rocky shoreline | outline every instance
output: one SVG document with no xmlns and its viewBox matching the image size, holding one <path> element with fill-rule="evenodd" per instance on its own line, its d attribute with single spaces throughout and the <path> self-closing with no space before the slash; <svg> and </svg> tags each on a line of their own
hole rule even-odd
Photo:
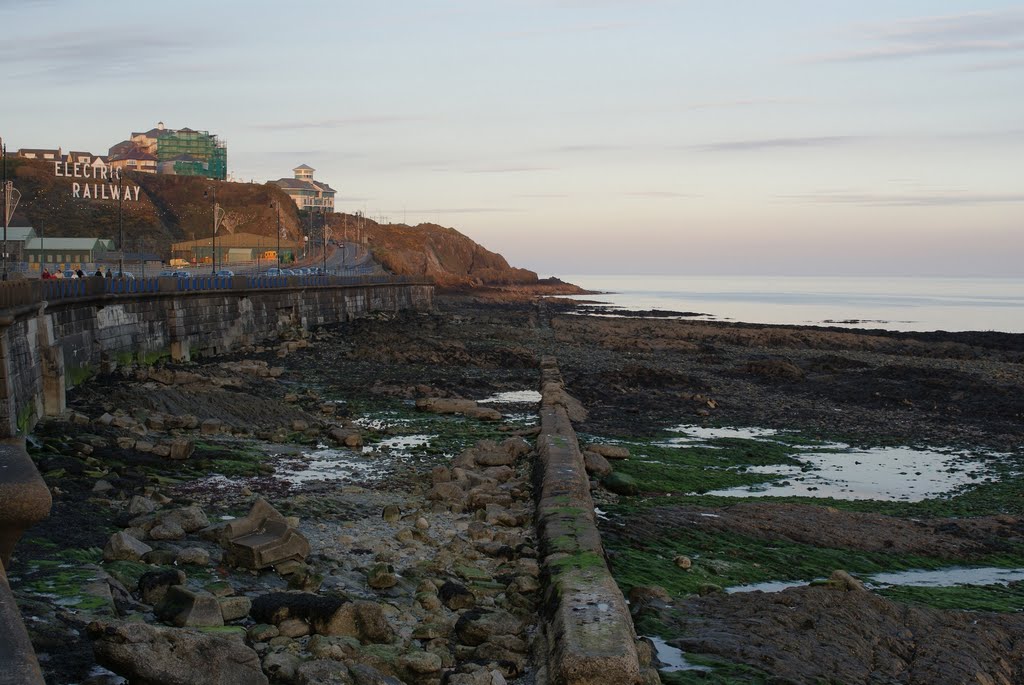
<svg viewBox="0 0 1024 685">
<path fill-rule="evenodd" d="M 275 682 L 533 683 L 541 570 L 534 536 L 532 467 L 537 401 L 531 398 L 511 404 L 484 402 L 495 394 L 536 389 L 542 355 L 556 355 L 568 389 L 588 411 L 575 425 L 588 442 L 652 441 L 679 424 L 760 426 L 842 439 L 852 444 L 926 444 L 990 449 L 1019 456 L 1024 439 L 1024 335 L 893 334 L 636 318 L 577 316 L 571 302 L 446 296 L 433 313 L 376 316 L 183 367 L 124 369 L 80 388 L 63 420 L 42 423 L 33 438 L 32 455 L 55 495 L 51 518 L 28 533 L 9 572 L 49 683 L 114 683 L 117 676 L 89 673 L 96 663 L 92 650 L 118 673 L 148 666 L 126 644 L 175 644 L 158 618 L 158 598 L 142 593 L 143 574 L 169 571 L 163 588 L 181 585 L 197 596 L 185 602 L 219 608 L 222 626 L 210 626 L 187 650 L 200 656 L 208 639 L 248 649 L 229 662 L 258 680 L 257 672 Z M 624 591 L 640 587 L 628 561 L 635 553 L 666 555 L 670 564 L 681 552 L 694 559 L 673 573 L 699 575 L 711 553 L 665 539 L 676 525 L 705 539 L 840 550 L 839 560 L 889 529 L 892 545 L 882 544 L 878 564 L 902 555 L 938 562 L 1001 556 L 1006 563 L 1023 563 L 1020 497 L 996 494 L 961 504 L 923 528 L 908 522 L 924 510 L 827 513 L 835 504 L 765 502 L 760 511 L 679 491 L 667 504 L 672 484 L 650 484 L 639 454 L 626 461 L 589 459 L 597 505 L 612 517 L 603 523 L 612 569 Z M 763 634 L 764 650 L 755 651 L 726 634 L 751 629 L 743 620 L 775 615 L 784 605 L 768 600 L 749 603 L 745 619 L 729 613 L 724 595 L 668 591 L 664 602 L 639 602 L 651 613 L 635 616 L 688 650 L 712 654 L 730 664 L 757 663 L 759 671 L 804 682 L 820 672 L 777 670 L 762 657 L 785 648 L 788 632 Z M 309 543 L 311 554 L 281 570 L 237 569 L 218 537 L 225 521 L 240 520 L 263 498 Z M 869 600 L 859 620 L 880 626 L 895 610 Z M 909 682 L 961 682 L 950 676 L 924 681 L 921 672 L 893 665 L 892 676 Z M 151 549 L 107 551 L 112 535 L 126 535 Z M 1019 676 L 1020 662 L 989 670 L 982 658 L 971 673 Z M 308 606 L 273 604 L 280 592 L 309 595 Z M 719 647 L 692 634 L 722 634 Z M 822 663 L 811 643 L 806 663 Z M 679 673 L 662 675 L 666 682 L 686 682 Z M 163 625 L 182 613 L 162 610 Z M 816 608 L 816 621 L 837 612 Z M 846 682 L 868 682 L 849 670 Z"/>
</svg>

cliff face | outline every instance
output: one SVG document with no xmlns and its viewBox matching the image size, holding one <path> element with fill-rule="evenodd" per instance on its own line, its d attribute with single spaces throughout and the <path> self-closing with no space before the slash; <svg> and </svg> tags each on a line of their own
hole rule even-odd
<svg viewBox="0 0 1024 685">
<path fill-rule="evenodd" d="M 286 236 L 300 237 L 310 221 L 277 186 L 213 181 L 201 178 L 144 174 L 126 174 L 124 186 L 138 187 L 138 199 L 122 202 L 125 250 L 155 252 L 166 257 L 173 242 L 210 236 L 214 187 L 218 204 L 225 210 L 224 229 L 276 238 L 278 215 L 273 203 L 279 203 L 282 230 Z M 535 272 L 511 267 L 501 255 L 491 252 L 455 230 L 431 224 L 414 226 L 379 224 L 363 217 L 334 213 L 326 217 L 335 239 L 362 242 L 386 270 L 400 275 L 428 275 L 445 287 L 532 285 L 538 283 Z M 8 159 L 8 174 L 22 195 L 14 225 L 24 220 L 51 236 L 118 238 L 118 204 L 117 200 L 73 198 L 72 183 L 87 181 L 55 176 L 53 162 Z M 319 235 L 322 218 L 314 215 L 314 235 Z"/>
<path fill-rule="evenodd" d="M 380 263 L 391 272 L 408 275 L 425 275 L 433 277 L 439 285 L 450 287 L 463 287 L 485 285 L 525 285 L 537 283 L 537 273 L 528 270 L 511 267 L 501 255 L 490 251 L 453 229 L 431 224 L 422 224 L 412 227 L 404 225 L 382 225 L 366 222 L 364 232 L 366 243 Z"/>
</svg>

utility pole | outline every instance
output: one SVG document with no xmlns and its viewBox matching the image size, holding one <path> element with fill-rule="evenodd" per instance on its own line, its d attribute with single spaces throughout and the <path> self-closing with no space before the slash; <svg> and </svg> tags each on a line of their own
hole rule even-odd
<svg viewBox="0 0 1024 685">
<path fill-rule="evenodd" d="M 119 246 L 119 269 L 118 278 L 124 278 L 124 242 L 123 219 L 123 177 L 120 169 L 117 170 L 119 192 L 118 199 L 118 215 L 119 237 L 118 248 Z"/>
<path fill-rule="evenodd" d="M 212 269 L 211 273 L 216 276 L 217 266 L 216 236 L 219 226 L 224 214 L 223 210 L 218 206 L 216 198 L 216 184 L 208 191 L 204 193 L 204 197 L 212 193 L 212 219 L 213 223 L 212 230 L 212 255 L 211 257 Z"/>
<path fill-rule="evenodd" d="M 280 270 L 281 262 L 281 227 L 280 204 L 278 200 L 271 200 L 271 206 L 275 208 L 277 213 L 277 242 L 276 261 L 278 270 Z"/>
</svg>

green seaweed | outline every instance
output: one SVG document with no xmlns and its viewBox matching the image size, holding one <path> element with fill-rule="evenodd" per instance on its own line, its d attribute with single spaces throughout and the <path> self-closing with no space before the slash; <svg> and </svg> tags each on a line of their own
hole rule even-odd
<svg viewBox="0 0 1024 685">
<path fill-rule="evenodd" d="M 981 586 L 977 585 L 967 585 L 948 587 L 927 587 L 895 586 L 876 591 L 880 594 L 896 601 L 948 610 L 990 611 L 995 612 L 1015 612 L 1024 610 L 1024 582 L 1014 582 L 1007 585 L 997 584 Z"/>
</svg>

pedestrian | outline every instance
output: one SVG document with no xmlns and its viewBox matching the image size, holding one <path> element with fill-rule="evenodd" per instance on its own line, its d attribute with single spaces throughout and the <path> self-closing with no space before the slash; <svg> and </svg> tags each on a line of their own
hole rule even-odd
<svg viewBox="0 0 1024 685">
<path fill-rule="evenodd" d="M 80 268 L 76 270 L 75 275 L 78 278 L 85 278 L 85 274 L 82 270 L 81 268 Z"/>
<path fill-rule="evenodd" d="M 63 279 L 64 277 L 64 273 L 62 270 L 58 269 L 52 275 L 53 278 L 58 279 Z"/>
<path fill-rule="evenodd" d="M 110 267 L 109 266 L 106 272 L 106 278 L 108 279 L 112 279 L 112 268 Z"/>
<path fill-rule="evenodd" d="M 52 278 L 50 273 L 47 268 L 44 267 L 41 274 L 41 279 L 44 280 L 48 280 Z"/>
<path fill-rule="evenodd" d="M 95 271 L 94 277 L 99 278 L 103 278 L 104 276 L 103 272 L 102 267 L 98 267 L 96 273 Z"/>
</svg>

